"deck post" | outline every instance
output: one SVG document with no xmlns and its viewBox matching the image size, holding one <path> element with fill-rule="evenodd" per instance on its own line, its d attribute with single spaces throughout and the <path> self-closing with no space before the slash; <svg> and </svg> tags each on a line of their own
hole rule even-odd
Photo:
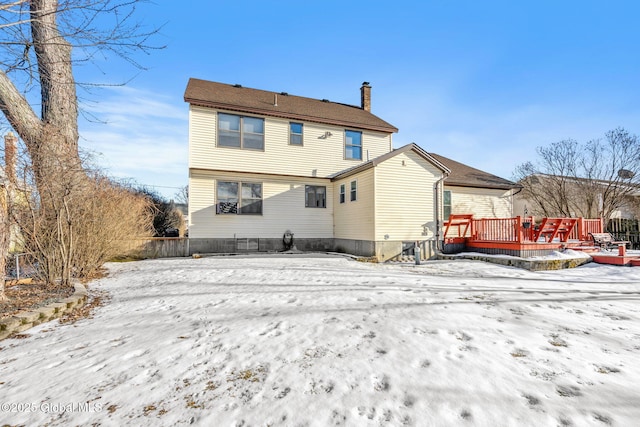
<svg viewBox="0 0 640 427">
<path fill-rule="evenodd" d="M 524 237 L 523 233 L 524 231 L 522 224 L 522 221 L 520 215 L 516 216 L 516 230 L 517 242 L 520 243 L 523 241 Z"/>
<path fill-rule="evenodd" d="M 586 240 L 582 237 L 584 237 L 584 228 L 583 217 L 579 217 L 577 223 L 578 230 L 577 231 L 578 239 L 581 241 Z"/>
</svg>

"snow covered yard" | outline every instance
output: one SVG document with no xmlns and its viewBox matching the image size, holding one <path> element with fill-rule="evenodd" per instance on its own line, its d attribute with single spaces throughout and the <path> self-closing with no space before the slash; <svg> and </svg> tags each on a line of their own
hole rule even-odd
<svg viewBox="0 0 640 427">
<path fill-rule="evenodd" d="M 569 271 L 532 272 L 467 260 L 428 262 L 421 266 L 359 263 L 343 257 L 324 255 L 264 255 L 260 256 L 157 260 L 108 265 L 111 275 L 90 285 L 111 292 L 112 302 L 97 311 L 95 317 L 69 325 L 49 323 L 27 331 L 30 337 L 0 341 L 0 425 L 135 425 L 152 426 L 195 425 L 324 426 L 328 425 L 507 426 L 631 426 L 640 421 L 640 268 L 589 265 Z"/>
</svg>

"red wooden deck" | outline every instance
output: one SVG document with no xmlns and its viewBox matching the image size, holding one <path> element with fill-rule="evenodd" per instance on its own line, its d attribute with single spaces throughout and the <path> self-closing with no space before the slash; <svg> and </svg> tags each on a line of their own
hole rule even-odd
<svg viewBox="0 0 640 427">
<path fill-rule="evenodd" d="M 545 255 L 555 251 L 570 248 L 589 250 L 593 250 L 592 241 L 588 233 L 595 233 L 602 232 L 603 224 L 601 219 L 567 218 L 543 218 L 537 222 L 534 217 L 529 217 L 474 219 L 472 215 L 451 215 L 449 220 L 445 224 L 444 236 L 445 240 L 445 248 L 449 248 L 453 251 L 458 251 L 462 248 L 469 250 L 492 254 L 503 254 L 527 257 Z"/>
<path fill-rule="evenodd" d="M 591 256 L 594 262 L 601 264 L 617 265 L 626 266 L 640 266 L 640 257 L 627 255 L 622 256 L 613 254 L 592 254 Z"/>
</svg>

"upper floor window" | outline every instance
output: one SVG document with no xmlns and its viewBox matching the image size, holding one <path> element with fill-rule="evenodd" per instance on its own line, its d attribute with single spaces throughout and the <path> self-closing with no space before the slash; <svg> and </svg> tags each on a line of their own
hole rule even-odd
<svg viewBox="0 0 640 427">
<path fill-rule="evenodd" d="M 303 145 L 303 123 L 297 123 L 291 122 L 289 128 L 289 145 Z"/>
<path fill-rule="evenodd" d="M 340 204 L 345 203 L 346 196 L 345 191 L 345 184 L 341 184 L 340 187 Z"/>
<path fill-rule="evenodd" d="M 362 160 L 362 132 L 347 130 L 345 132 L 345 159 L 353 159 Z"/>
<path fill-rule="evenodd" d="M 250 117 L 219 113 L 218 116 L 218 146 L 231 147 L 260 150 L 264 149 L 264 119 L 260 118 Z"/>
<path fill-rule="evenodd" d="M 451 191 L 446 189 L 443 193 L 443 211 L 444 219 L 445 221 L 449 220 L 449 218 L 452 212 L 451 213 L 452 208 L 451 201 Z"/>
<path fill-rule="evenodd" d="M 218 181 L 217 184 L 216 214 L 262 214 L 262 183 L 253 183 L 230 181 Z"/>
<path fill-rule="evenodd" d="M 350 201 L 356 201 L 357 199 L 357 181 L 355 180 L 350 182 Z"/>
<path fill-rule="evenodd" d="M 305 207 L 320 208 L 326 208 L 326 186 L 319 186 L 305 185 Z"/>
</svg>

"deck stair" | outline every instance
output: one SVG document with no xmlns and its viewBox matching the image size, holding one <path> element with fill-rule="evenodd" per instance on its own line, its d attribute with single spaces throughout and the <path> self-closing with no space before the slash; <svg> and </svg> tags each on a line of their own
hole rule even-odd
<svg viewBox="0 0 640 427">
<path fill-rule="evenodd" d="M 568 239 L 571 232 L 575 226 L 578 220 L 577 218 L 544 218 L 541 224 L 534 230 L 533 239 L 537 243 L 541 237 L 545 242 L 550 243 L 557 238 L 562 242 L 567 242 Z"/>
<path fill-rule="evenodd" d="M 450 227 L 457 227 L 457 237 L 462 237 L 467 236 L 467 232 L 468 232 L 472 222 L 473 218 L 473 214 L 451 214 L 448 221 L 445 222 L 444 238 L 446 238 Z"/>
</svg>

